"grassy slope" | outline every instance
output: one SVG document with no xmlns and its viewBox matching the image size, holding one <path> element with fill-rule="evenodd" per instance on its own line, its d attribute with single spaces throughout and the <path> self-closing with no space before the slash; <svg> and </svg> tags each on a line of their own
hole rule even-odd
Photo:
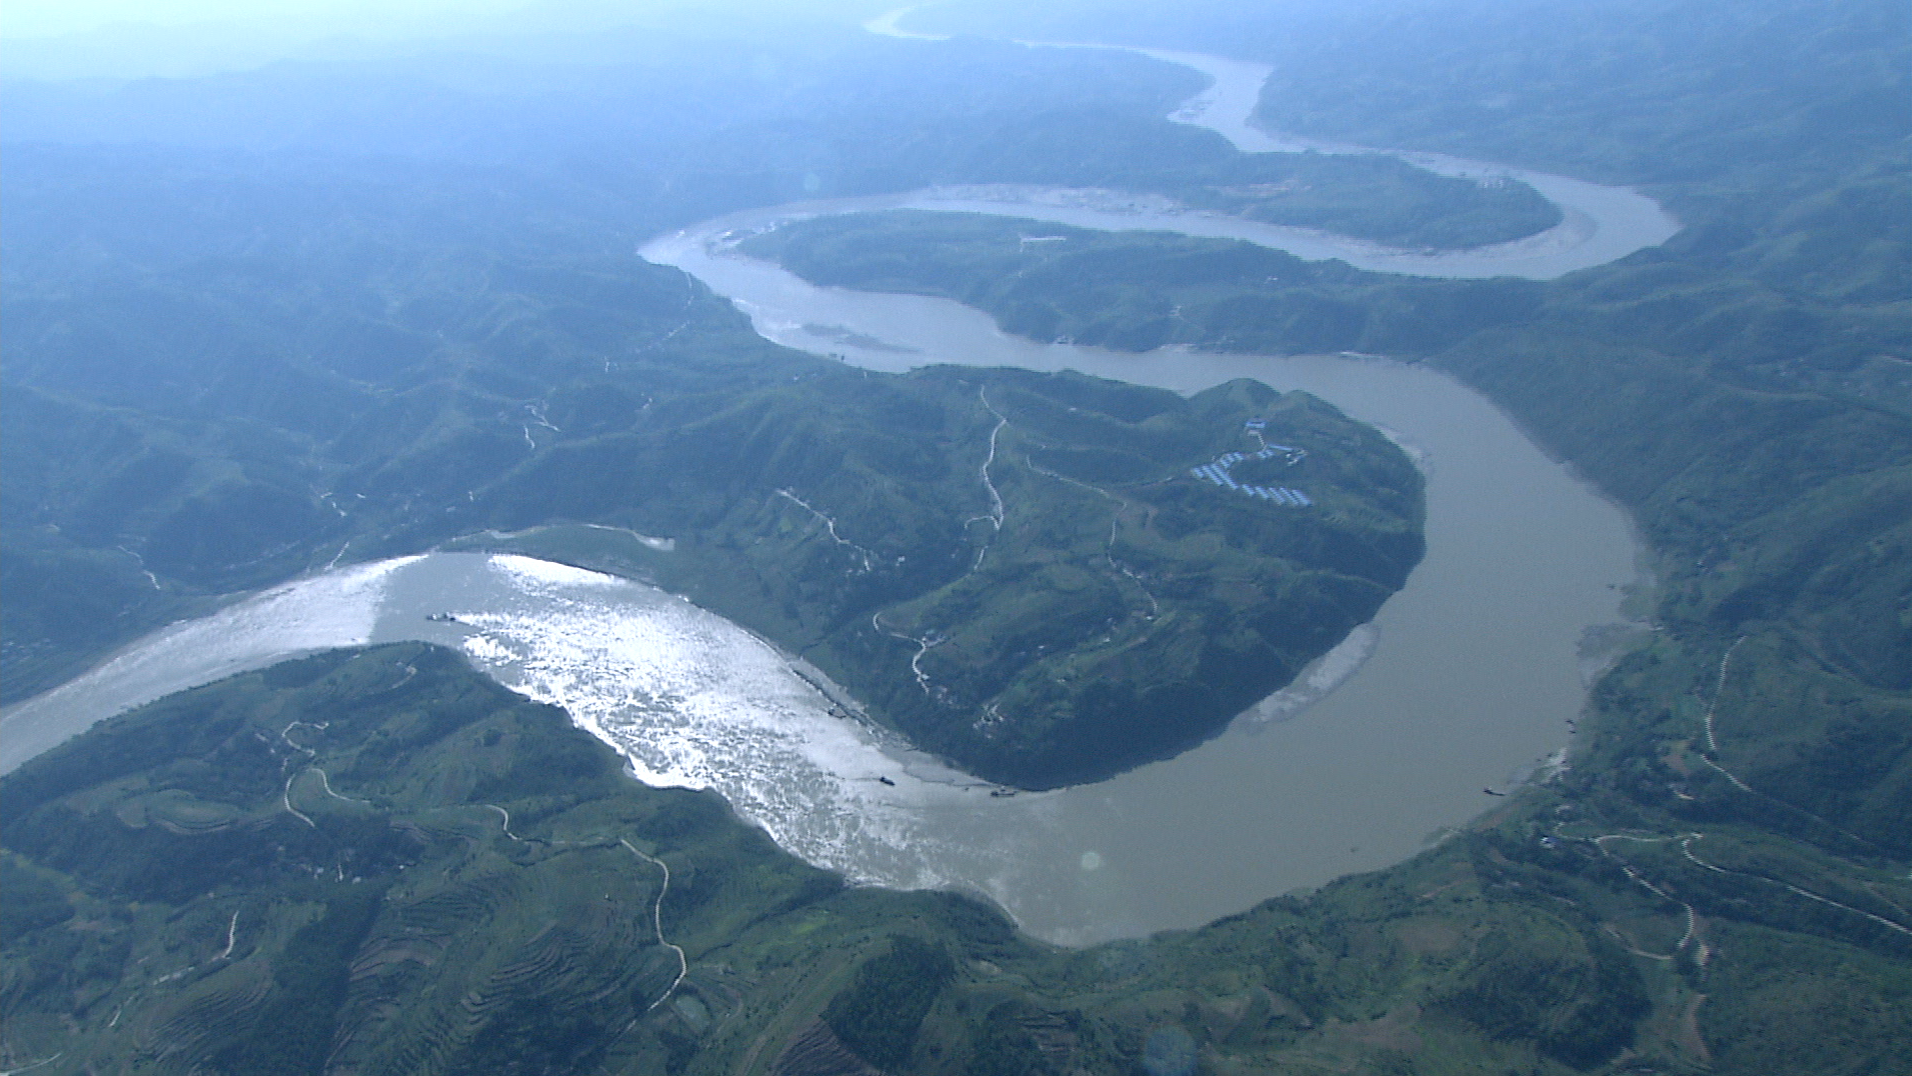
<svg viewBox="0 0 1912 1076">
<path fill-rule="evenodd" d="M 1800 1039 L 1768 1025 L 1710 1038 L 1726 1072 L 1778 1051 L 1804 1070 L 1862 1071 L 1905 1035 L 1906 941 L 1830 921 L 1831 939 L 1798 929 L 1811 904 L 1736 915 L 1733 883 L 1784 872 L 1856 904 L 1906 898 L 1904 881 L 1800 854 L 1756 833 L 1710 835 L 1701 852 L 1721 869 L 1700 922 L 1714 959 L 1643 960 L 1627 953 L 1672 950 L 1682 922 L 1620 872 L 1623 861 L 1671 886 L 1701 872 L 1668 847 L 1593 845 L 1587 823 L 1568 821 L 1555 848 L 1542 849 L 1513 821 L 1383 874 L 1345 879 L 1308 898 L 1284 898 L 1202 930 L 1072 952 L 1021 940 L 994 912 L 956 896 L 856 891 L 787 857 L 705 794 L 643 788 L 622 776 L 614 756 L 551 709 L 520 701 L 435 648 L 406 644 L 307 658 L 182 694 L 106 723 L 0 781 L 0 867 L 8 890 L 0 971 L 8 1061 L 25 1064 L 60 1053 L 46 1072 L 453 1072 L 632 1073 L 804 1071 L 797 1059 L 860 1056 L 900 1073 L 1120 1071 L 1153 1060 L 1286 1072 L 1364 1064 L 1417 1073 L 1585 1070 L 1635 1040 L 1663 1062 L 1700 1049 L 1682 1020 L 1703 993 L 1711 1021 L 1746 1021 L 1780 999 L 1809 1006 L 1821 1035 Z"/>
<path fill-rule="evenodd" d="M 369 1072 L 588 1071 L 600 1063 L 637 1071 L 675 1071 L 712 1018 L 788 1002 L 783 993 L 812 970 L 792 961 L 791 941 L 827 944 L 843 961 L 881 937 L 884 918 L 981 914 L 950 899 L 846 895 L 835 878 L 792 861 L 708 794 L 649 791 L 623 777 L 613 756 L 551 709 L 529 704 L 468 671 L 454 655 L 416 645 L 315 657 L 184 694 L 102 726 L 96 734 L 33 761 L 0 786 L 9 895 L 5 1032 L 12 1062 L 65 1052 L 47 1071 L 311 1072 L 330 1062 Z M 666 938 L 697 963 L 669 1006 L 652 1008 L 678 975 L 677 957 L 657 943 L 654 906 Z"/>
<path fill-rule="evenodd" d="M 1099 777 L 1195 743 L 1367 618 L 1419 558 L 1420 479 L 1395 448 L 1317 401 L 1242 382 L 1191 399 L 1072 375 L 933 369 L 902 377 L 869 376 L 820 363 L 797 384 L 656 403 L 647 424 L 560 443 L 517 468 L 473 503 L 489 524 L 509 531 L 555 519 L 594 520 L 676 540 L 670 554 L 579 548 L 575 531 L 534 534 L 513 547 L 643 574 L 809 657 L 914 741 L 992 779 L 1038 788 Z M 1256 448 L 1242 424 L 1263 417 L 1270 440 L 1305 446 L 1310 455 L 1281 476 L 1317 496 L 1318 508 L 1287 510 L 1192 480 L 1186 471 L 1228 450 Z"/>
</svg>

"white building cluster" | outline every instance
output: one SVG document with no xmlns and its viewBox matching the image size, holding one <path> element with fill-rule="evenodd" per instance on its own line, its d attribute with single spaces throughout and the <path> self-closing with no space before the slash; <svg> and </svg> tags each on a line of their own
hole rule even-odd
<svg viewBox="0 0 1912 1076">
<path fill-rule="evenodd" d="M 1309 507 L 1313 502 L 1304 492 L 1287 487 L 1273 487 L 1246 485 L 1237 482 L 1230 473 L 1233 466 L 1241 462 L 1285 456 L 1290 464 L 1299 463 L 1306 455 L 1305 450 L 1285 445 L 1268 444 L 1264 442 L 1263 448 L 1253 453 L 1233 452 L 1225 453 L 1209 463 L 1191 469 L 1191 474 L 1197 478 L 1231 490 L 1292 507 Z M 1259 437 L 1259 431 L 1265 424 L 1257 420 L 1244 424 Z"/>
</svg>

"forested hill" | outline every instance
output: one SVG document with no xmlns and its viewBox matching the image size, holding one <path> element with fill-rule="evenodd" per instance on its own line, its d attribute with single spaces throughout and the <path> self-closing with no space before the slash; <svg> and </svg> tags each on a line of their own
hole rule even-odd
<svg viewBox="0 0 1912 1076">
<path fill-rule="evenodd" d="M 348 1071 L 407 1073 L 1030 1073 L 1179 1071 L 1230 1059 L 1281 1072 L 1373 1060 L 1414 1072 L 1590 1071 L 1630 1043 L 1675 1050 L 1691 1030 L 1635 1032 L 1671 972 L 1645 977 L 1625 946 L 1667 944 L 1653 908 L 1586 842 L 1563 842 L 1559 862 L 1583 861 L 1579 877 L 1535 866 L 1504 835 L 1470 840 L 1384 875 L 1340 881 L 1307 898 L 1283 898 L 1204 930 L 1074 951 L 1031 943 L 988 907 L 958 895 L 855 889 L 782 853 L 709 794 L 647 788 L 625 778 L 614 755 L 554 710 L 514 697 L 442 650 L 408 644 L 314 656 L 181 694 L 106 723 L 0 779 L 0 936 L 9 1063 L 61 1074 L 109 1071 L 267 1075 Z M 1709 917 L 1706 935 L 1724 948 L 1710 979 L 1689 960 L 1679 968 L 1739 1021 L 1763 1011 L 1754 952 L 1789 961 L 1787 1007 L 1888 974 L 1904 948 L 1880 933 L 1771 951 L 1765 928 Z M 1849 1060 L 1809 1071 L 1889 1071 L 1888 1037 L 1904 1011 L 1885 1007 L 1851 1028 L 1852 1039 L 1789 1058 Z M 1729 906 L 1774 866 L 1755 846 L 1710 842 L 1698 851 L 1733 868 L 1706 895 Z M 1720 1069 L 1762 1072 L 1720 1049 Z M 1622 942 L 1596 926 L 1606 917 L 1628 925 Z M 1813 964 L 1829 955 L 1841 962 L 1835 979 Z"/>
</svg>

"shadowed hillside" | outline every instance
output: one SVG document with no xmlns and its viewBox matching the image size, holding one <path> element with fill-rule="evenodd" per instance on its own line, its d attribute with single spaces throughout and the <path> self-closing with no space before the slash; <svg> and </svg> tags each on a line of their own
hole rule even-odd
<svg viewBox="0 0 1912 1076">
<path fill-rule="evenodd" d="M 1847 1023 L 1850 1040 L 1786 1039 L 1788 1063 L 1816 1071 L 1860 1071 L 1905 1032 L 1902 970 L 1909 942 L 1859 914 L 1906 897 L 1904 881 L 1804 856 L 1749 832 L 1715 831 L 1695 847 L 1619 841 L 1574 818 L 1537 844 L 1529 824 L 1508 818 L 1389 872 L 1346 879 L 1307 897 L 1286 897 L 1201 930 L 1068 952 L 1024 940 L 992 910 L 952 895 L 853 890 L 781 853 L 707 794 L 643 788 L 623 775 L 614 756 L 552 709 L 519 700 L 439 649 L 408 644 L 306 658 L 181 694 L 102 724 L 0 781 L 6 1046 L 9 1064 L 53 1059 L 43 1070 L 238 1073 L 375 1072 L 714 1073 L 1127 1071 L 1172 1060 L 1298 1071 L 1318 1065 L 1413 1064 L 1412 1072 L 1588 1071 L 1630 1047 L 1673 1056 L 1693 1049 L 1692 997 L 1707 996 L 1709 1038 L 1778 1004 Z M 1647 872 L 1705 915 L 1701 949 L 1685 947 L 1664 898 L 1629 882 L 1622 868 Z M 1774 901 L 1775 877 L 1831 894 L 1837 905 Z"/>
</svg>

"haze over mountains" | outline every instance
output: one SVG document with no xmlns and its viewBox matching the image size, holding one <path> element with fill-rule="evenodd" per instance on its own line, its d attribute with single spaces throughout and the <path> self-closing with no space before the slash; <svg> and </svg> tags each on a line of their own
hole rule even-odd
<svg viewBox="0 0 1912 1076">
<path fill-rule="evenodd" d="M 1383 156 L 1249 155 L 1168 115 L 1202 86 L 1191 70 L 1121 51 L 1023 48 L 1013 38 L 1193 49 L 1276 65 L 1258 114 L 1270 129 L 1641 186 L 1685 226 L 1666 244 L 1552 281 L 1422 281 L 1169 233 L 1036 232 L 1002 219 L 889 213 L 805 221 L 744 244 L 820 283 L 957 298 L 1032 340 L 1261 353 L 1358 350 L 1443 371 L 1484 394 L 1633 518 L 1654 580 L 1646 632 L 1595 679 L 1566 764 L 1407 863 L 1264 903 L 1203 929 L 1070 951 L 1035 943 L 971 897 L 853 889 L 788 857 L 706 795 L 641 787 L 560 713 L 515 699 L 440 650 L 415 646 L 326 654 L 195 690 L 107 723 L 0 780 L 0 1066 L 46 1072 L 1550 1072 L 1890 1073 L 1912 1046 L 1912 442 L 1912 16 L 1886 2 L 1369 0 L 1329 6 L 943 3 L 903 17 L 932 41 L 865 34 L 866 10 L 575 15 L 566 32 L 506 13 L 437 39 L 299 39 L 260 64 L 211 36 L 167 78 L 66 78 L 130 62 L 109 33 L 8 57 L 0 218 L 6 356 L 0 422 L 0 699 L 26 699 L 160 625 L 299 574 L 555 522 L 600 523 L 675 539 L 682 554 L 628 565 L 820 663 L 894 730 L 988 778 L 1033 788 L 1095 779 L 1194 743 L 1375 613 L 1420 558 L 1421 480 L 1398 447 L 1325 403 L 1243 382 L 1191 398 L 1083 377 L 944 368 L 887 376 L 776 346 L 694 278 L 633 256 L 649 238 L 742 208 L 966 183 L 1109 189 L 1409 247 L 1474 247 L 1551 227 L 1558 213 L 1527 186 L 1445 180 Z M 1313 507 L 1275 506 L 1189 472 L 1251 444 L 1250 428 L 1307 456 L 1242 462 L 1241 483 L 1308 490 Z"/>
</svg>

